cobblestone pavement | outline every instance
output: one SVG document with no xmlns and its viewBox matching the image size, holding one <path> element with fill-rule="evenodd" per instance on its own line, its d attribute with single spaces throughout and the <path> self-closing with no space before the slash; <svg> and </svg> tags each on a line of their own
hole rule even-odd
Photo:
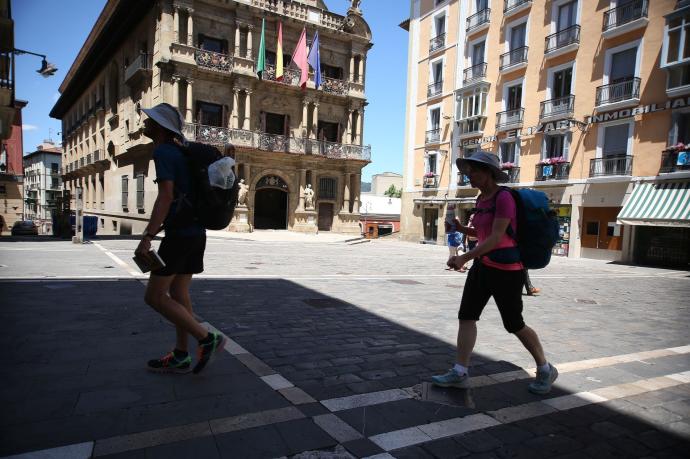
<svg viewBox="0 0 690 459">
<path fill-rule="evenodd" d="M 492 302 L 479 322 L 479 336 L 471 370 L 473 388 L 440 390 L 428 384 L 430 375 L 445 371 L 453 361 L 457 309 L 465 275 L 444 271 L 447 248 L 388 241 L 354 244 L 322 238 L 289 242 L 272 235 L 269 241 L 209 237 L 205 273 L 192 283 L 195 311 L 208 328 L 219 330 L 231 339 L 222 358 L 200 376 L 150 374 L 143 369 L 146 360 L 169 351 L 175 330 L 142 302 L 146 279 L 130 260 L 136 239 L 105 239 L 82 245 L 48 239 L 0 241 L 0 343 L 5 350 L 1 373 L 0 456 L 43 450 L 66 457 L 398 457 L 686 457 L 690 446 L 690 342 L 688 304 L 690 273 L 557 257 L 548 268 L 530 274 L 543 293 L 538 297 L 524 297 L 526 322 L 538 331 L 548 356 L 562 372 L 551 394 L 539 397 L 526 391 L 535 364 L 513 335 L 506 334 Z"/>
</svg>

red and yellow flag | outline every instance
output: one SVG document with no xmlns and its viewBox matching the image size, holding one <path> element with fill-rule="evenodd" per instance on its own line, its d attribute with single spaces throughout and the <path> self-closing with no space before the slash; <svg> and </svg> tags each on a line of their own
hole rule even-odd
<svg viewBox="0 0 690 459">
<path fill-rule="evenodd" d="M 282 81 L 284 72 L 283 71 L 283 58 L 282 35 L 282 22 L 278 21 L 277 41 L 276 54 L 276 71 L 275 75 L 277 81 Z"/>
</svg>

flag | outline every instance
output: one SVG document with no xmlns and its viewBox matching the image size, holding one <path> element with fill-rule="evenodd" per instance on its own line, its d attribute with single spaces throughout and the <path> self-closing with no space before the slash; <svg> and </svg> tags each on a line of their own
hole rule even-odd
<svg viewBox="0 0 690 459">
<path fill-rule="evenodd" d="M 278 24 L 277 40 L 276 55 L 276 73 L 275 71 L 276 80 L 282 81 L 283 77 L 283 58 L 282 35 L 282 22 L 279 21 Z"/>
<path fill-rule="evenodd" d="M 259 79 L 262 79 L 263 73 L 266 69 L 265 56 L 265 19 L 262 19 L 262 27 L 261 32 L 260 45 L 258 55 L 257 66 L 256 71 L 258 75 Z"/>
<path fill-rule="evenodd" d="M 313 68 L 314 72 L 314 76 L 315 88 L 318 89 L 321 85 L 320 55 L 319 46 L 319 40 L 318 31 L 316 31 L 313 39 L 311 48 L 309 52 L 308 59 L 309 65 Z"/>
<path fill-rule="evenodd" d="M 308 79 L 308 64 L 307 59 L 306 36 L 306 28 L 304 28 L 301 34 L 294 52 L 291 58 L 291 64 L 294 63 L 301 71 L 300 79 L 299 84 L 302 88 L 306 88 L 306 83 Z"/>
</svg>

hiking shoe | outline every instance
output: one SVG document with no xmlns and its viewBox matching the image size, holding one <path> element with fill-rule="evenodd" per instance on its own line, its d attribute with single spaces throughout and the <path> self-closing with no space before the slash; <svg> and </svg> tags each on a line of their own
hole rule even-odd
<svg viewBox="0 0 690 459">
<path fill-rule="evenodd" d="M 225 343 L 225 339 L 222 334 L 210 332 L 207 338 L 199 342 L 199 345 L 197 353 L 198 361 L 193 369 L 193 373 L 197 374 L 203 370 L 207 365 L 213 361 L 219 352 L 222 352 Z"/>
<path fill-rule="evenodd" d="M 455 371 L 452 367 L 448 372 L 442 375 L 436 375 L 431 378 L 434 385 L 442 387 L 469 388 L 469 378 L 468 374 L 460 375 Z"/>
<path fill-rule="evenodd" d="M 172 351 L 159 359 L 150 360 L 147 365 L 148 370 L 160 373 L 174 373 L 183 374 L 191 372 L 191 366 L 192 360 L 190 356 L 180 357 L 176 356 Z"/>
<path fill-rule="evenodd" d="M 528 388 L 530 392 L 541 395 L 548 394 L 551 390 L 553 382 L 557 379 L 558 375 L 557 368 L 550 364 L 549 365 L 550 370 L 547 372 L 542 372 L 538 371 L 535 380 L 531 383 L 530 383 Z"/>
</svg>

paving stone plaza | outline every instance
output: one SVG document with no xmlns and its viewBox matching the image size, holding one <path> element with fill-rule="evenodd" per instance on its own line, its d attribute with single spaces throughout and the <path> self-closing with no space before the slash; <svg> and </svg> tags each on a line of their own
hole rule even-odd
<svg viewBox="0 0 690 459">
<path fill-rule="evenodd" d="M 429 384 L 430 376 L 446 371 L 453 363 L 459 302 L 466 275 L 443 270 L 448 248 L 389 241 L 353 244 L 332 236 L 252 237 L 209 234 L 204 273 L 191 284 L 195 312 L 208 328 L 219 330 L 229 338 L 224 355 L 199 376 L 155 374 L 145 371 L 146 360 L 165 354 L 174 344 L 174 328 L 142 302 L 146 279 L 131 260 L 137 239 L 103 239 L 80 245 L 54 239 L 0 240 L 0 342 L 4 348 L 1 374 L 0 457 L 42 451 L 50 457 L 198 458 L 359 457 L 395 458 L 516 457 L 686 457 L 690 448 L 690 272 L 612 264 L 595 260 L 555 258 L 545 270 L 531 272 L 532 282 L 543 290 L 539 297 L 524 297 L 526 322 L 538 331 L 550 361 L 558 367 L 561 374 L 549 396 L 537 396 L 526 391 L 535 365 L 515 337 L 505 333 L 493 301 L 480 320 L 478 341 L 471 365 L 471 389 L 438 389 Z"/>
</svg>

